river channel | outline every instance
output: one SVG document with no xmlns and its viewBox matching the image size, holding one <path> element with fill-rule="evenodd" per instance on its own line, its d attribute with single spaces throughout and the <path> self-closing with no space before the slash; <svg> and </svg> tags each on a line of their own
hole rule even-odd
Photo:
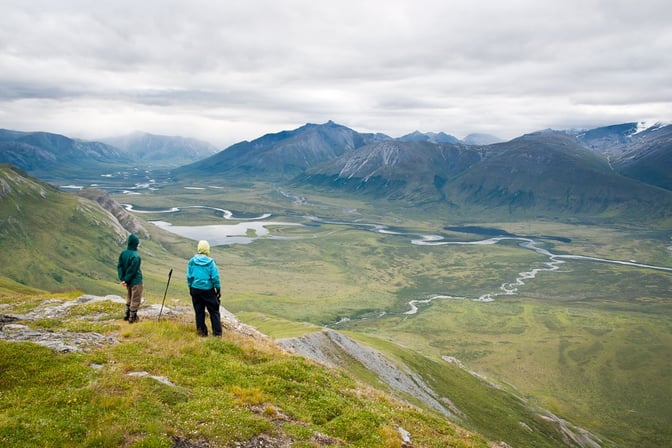
<svg viewBox="0 0 672 448">
<path fill-rule="evenodd" d="M 645 264 L 634 261 L 617 260 L 570 254 L 555 254 L 541 246 L 545 240 L 571 241 L 561 236 L 522 236 L 511 234 L 500 229 L 480 227 L 451 227 L 444 230 L 473 235 L 487 236 L 479 240 L 454 241 L 438 234 L 422 234 L 407 232 L 402 229 L 393 229 L 384 225 L 369 223 L 325 220 L 314 216 L 301 217 L 304 222 L 281 222 L 268 220 L 273 216 L 268 212 L 254 217 L 237 217 L 229 210 L 205 206 L 176 207 L 162 210 L 139 210 L 128 204 L 124 204 L 125 208 L 133 213 L 164 214 L 178 213 L 183 209 L 191 208 L 212 210 L 222 214 L 224 220 L 237 222 L 235 224 L 180 226 L 174 225 L 167 221 L 149 221 L 154 225 L 172 233 L 194 240 L 206 239 L 213 245 L 249 244 L 255 241 L 266 239 L 283 239 L 288 240 L 306 237 L 304 236 L 288 237 L 271 235 L 267 227 L 274 226 L 301 226 L 306 228 L 317 227 L 324 224 L 346 226 L 385 235 L 407 238 L 411 244 L 422 246 L 465 245 L 488 246 L 507 241 L 515 241 L 520 248 L 545 256 L 547 260 L 537 267 L 519 273 L 514 280 L 502 284 L 497 291 L 484 293 L 477 298 L 470 298 L 440 294 L 431 295 L 425 298 L 408 301 L 409 310 L 401 314 L 409 315 L 416 314 L 421 306 L 425 306 L 436 300 L 471 300 L 483 302 L 493 302 L 496 297 L 516 295 L 519 288 L 542 272 L 551 272 L 559 270 L 562 264 L 574 260 L 613 264 L 668 272 L 672 272 L 672 267 Z M 346 322 L 349 318 L 345 318 L 335 324 Z"/>
</svg>

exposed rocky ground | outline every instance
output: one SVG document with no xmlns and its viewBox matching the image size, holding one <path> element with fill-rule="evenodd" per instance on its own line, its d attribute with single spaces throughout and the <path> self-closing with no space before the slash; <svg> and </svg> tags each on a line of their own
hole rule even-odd
<svg viewBox="0 0 672 448">
<path fill-rule="evenodd" d="M 46 319 L 64 319 L 76 306 L 101 302 L 110 302 L 119 304 L 119 316 L 123 311 L 126 300 L 117 295 L 98 296 L 88 295 L 83 295 L 72 301 L 66 301 L 58 299 L 45 300 L 29 312 L 13 314 L 11 305 L 5 304 L 0 306 L 0 340 L 17 341 L 30 341 L 50 348 L 59 352 L 86 351 L 107 344 L 113 344 L 119 342 L 116 337 L 93 332 L 81 332 L 55 331 L 46 329 L 32 328 L 29 323 Z M 172 318 L 177 316 L 193 314 L 193 308 L 182 306 L 171 306 L 155 304 L 148 305 L 143 302 L 138 310 L 138 316 L 142 319 Z M 253 327 L 243 324 L 228 310 L 221 308 L 222 322 L 225 327 L 247 336 L 253 336 L 258 338 L 267 337 Z M 107 313 L 81 314 L 78 319 L 92 321 L 109 320 L 111 316 Z"/>
<path fill-rule="evenodd" d="M 348 337 L 336 331 L 326 329 L 321 332 L 308 334 L 298 338 L 276 340 L 281 347 L 333 367 L 342 365 L 346 357 L 353 359 L 365 366 L 369 370 L 376 373 L 381 380 L 395 390 L 415 397 L 445 415 L 453 418 L 463 414 L 448 398 L 438 396 L 430 387 L 426 385 L 422 378 L 405 365 L 398 363 L 393 363 L 380 352 L 371 348 L 360 344 Z"/>
</svg>

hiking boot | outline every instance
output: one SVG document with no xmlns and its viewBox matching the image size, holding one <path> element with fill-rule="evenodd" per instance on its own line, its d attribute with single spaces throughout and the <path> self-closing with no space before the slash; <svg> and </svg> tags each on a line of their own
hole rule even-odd
<svg viewBox="0 0 672 448">
<path fill-rule="evenodd" d="M 125 314 L 123 320 L 128 321 L 129 321 L 130 315 L 130 307 L 131 306 L 127 305 L 126 306 Z"/>
<path fill-rule="evenodd" d="M 128 322 L 132 324 L 133 323 L 135 323 L 139 321 L 139 318 L 137 314 L 137 311 L 130 311 Z"/>
</svg>

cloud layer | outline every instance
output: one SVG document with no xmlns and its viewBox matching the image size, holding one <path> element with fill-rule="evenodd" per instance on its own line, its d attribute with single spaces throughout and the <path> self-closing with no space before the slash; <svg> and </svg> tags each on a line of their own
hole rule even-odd
<svg viewBox="0 0 672 448">
<path fill-rule="evenodd" d="M 91 2 L 83 0 L 5 0 L 0 21 L 0 127 L 22 130 L 45 130 L 85 138 L 124 134 L 135 130 L 202 138 L 222 147 L 236 142 L 312 122 L 336 121 L 361 132 L 383 132 L 396 137 L 412 131 L 444 131 L 460 137 L 473 132 L 487 132 L 507 139 L 542 128 L 588 127 L 632 121 L 672 118 L 672 5 L 669 1 L 575 0 L 450 1 L 408 0 L 342 0 L 337 3 L 305 0 L 250 0 L 245 2 L 193 0 L 164 0 Z"/>
</svg>

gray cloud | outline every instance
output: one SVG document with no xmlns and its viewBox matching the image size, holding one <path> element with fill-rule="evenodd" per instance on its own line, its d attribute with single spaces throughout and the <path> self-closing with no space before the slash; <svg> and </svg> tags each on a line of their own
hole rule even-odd
<svg viewBox="0 0 672 448">
<path fill-rule="evenodd" d="M 83 0 L 5 0 L 0 21 L 0 127 L 25 130 L 49 130 L 87 139 L 137 130 L 200 137 L 222 146 L 268 133 L 330 119 L 360 130 L 399 135 L 415 130 L 448 132 L 461 137 L 471 132 L 488 132 L 506 138 L 546 127 L 592 126 L 639 120 L 672 119 L 672 61 L 667 55 L 672 52 L 672 4 L 663 0 L 624 1 L 620 0 L 539 0 L 448 2 L 425 0 L 342 0 L 338 5 L 304 0 L 229 2 L 165 0 L 92 2 Z"/>
</svg>

